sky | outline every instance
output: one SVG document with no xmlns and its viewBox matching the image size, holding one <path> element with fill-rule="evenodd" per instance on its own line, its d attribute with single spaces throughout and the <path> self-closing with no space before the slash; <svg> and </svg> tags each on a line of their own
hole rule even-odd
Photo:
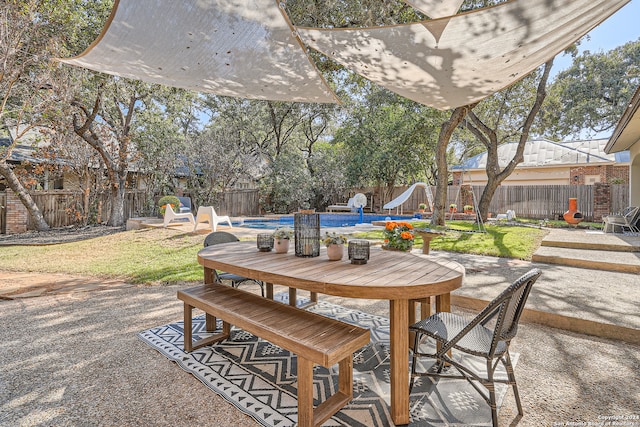
<svg viewBox="0 0 640 427">
<path fill-rule="evenodd" d="M 640 17 L 640 0 L 633 0 L 619 10 L 598 26 L 589 33 L 589 39 L 584 38 L 579 48 L 580 51 L 588 50 L 594 53 L 602 51 L 605 52 L 619 46 L 631 41 L 637 41 L 640 37 L 640 26 L 637 21 Z M 567 68 L 571 65 L 571 58 L 567 55 L 559 55 L 554 61 L 554 71 L 556 73 Z"/>
</svg>

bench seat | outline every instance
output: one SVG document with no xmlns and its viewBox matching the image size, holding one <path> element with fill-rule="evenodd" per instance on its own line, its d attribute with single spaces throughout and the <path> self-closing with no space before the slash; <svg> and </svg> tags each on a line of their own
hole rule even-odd
<svg viewBox="0 0 640 427">
<path fill-rule="evenodd" d="M 370 334 L 368 330 L 265 298 L 245 291 L 218 283 L 212 283 L 178 291 L 178 298 L 184 302 L 184 348 L 186 352 L 230 337 L 231 324 L 283 348 L 297 355 L 298 383 L 298 426 L 318 426 L 348 403 L 353 397 L 353 375 L 352 354 L 370 342 Z M 338 391 L 313 410 L 313 365 L 317 364 L 328 368 L 337 363 L 339 367 Z M 216 317 L 223 320 L 222 332 L 192 343 L 192 322 L 193 308 L 198 308 L 206 313 L 206 331 L 215 331 Z"/>
</svg>

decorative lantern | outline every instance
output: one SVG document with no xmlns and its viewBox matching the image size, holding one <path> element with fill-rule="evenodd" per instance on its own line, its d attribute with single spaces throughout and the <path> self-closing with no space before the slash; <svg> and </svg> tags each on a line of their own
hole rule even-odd
<svg viewBox="0 0 640 427">
<path fill-rule="evenodd" d="M 295 255 L 301 257 L 315 257 L 320 255 L 320 216 L 316 213 L 305 214 L 301 213 L 295 213 L 294 218 Z"/>
<path fill-rule="evenodd" d="M 370 255 L 370 246 L 368 240 L 360 239 L 349 240 L 348 247 L 348 255 L 351 263 L 359 265 L 366 264 L 369 259 Z"/>
<path fill-rule="evenodd" d="M 272 250 L 274 246 L 274 239 L 272 233 L 259 233 L 257 236 L 257 247 L 259 251 L 264 252 L 268 252 Z"/>
</svg>

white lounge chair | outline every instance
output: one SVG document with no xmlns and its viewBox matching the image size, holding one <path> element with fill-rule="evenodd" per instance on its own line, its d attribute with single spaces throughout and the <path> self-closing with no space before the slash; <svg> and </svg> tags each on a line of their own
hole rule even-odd
<svg viewBox="0 0 640 427">
<path fill-rule="evenodd" d="M 341 204 L 331 205 L 327 207 L 328 212 L 339 211 L 357 212 L 360 207 L 365 208 L 367 204 L 367 196 L 361 193 L 358 193 L 353 196 L 355 197 L 350 198 L 346 204 Z"/>
<path fill-rule="evenodd" d="M 164 216 L 163 226 L 166 228 L 171 222 L 177 219 L 187 219 L 191 223 L 195 224 L 195 220 L 193 214 L 189 212 L 187 213 L 176 213 L 173 209 L 170 204 L 167 204 Z"/>
<path fill-rule="evenodd" d="M 216 214 L 215 209 L 211 206 L 200 206 L 198 208 L 195 222 L 193 231 L 195 232 L 199 223 L 208 222 L 210 227 L 214 233 L 217 231 L 217 225 L 223 222 L 227 222 L 232 229 L 232 224 L 228 215 L 220 216 Z"/>
<path fill-rule="evenodd" d="M 326 208 L 329 212 L 338 211 L 346 211 L 350 212 L 352 209 L 354 205 L 354 198 L 350 198 L 346 204 L 340 204 L 330 205 Z"/>
</svg>

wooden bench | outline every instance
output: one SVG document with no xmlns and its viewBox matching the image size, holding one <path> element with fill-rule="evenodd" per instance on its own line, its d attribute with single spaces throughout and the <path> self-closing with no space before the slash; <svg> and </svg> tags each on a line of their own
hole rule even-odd
<svg viewBox="0 0 640 427">
<path fill-rule="evenodd" d="M 215 283 L 198 286 L 177 292 L 178 298 L 184 301 L 184 348 L 186 352 L 230 337 L 231 324 L 283 348 L 297 355 L 298 385 L 298 426 L 318 426 L 337 412 L 353 398 L 353 365 L 352 354 L 370 342 L 370 334 L 368 330 L 284 304 L 241 290 L 225 285 Z M 328 368 L 337 363 L 339 367 L 338 391 L 313 410 L 313 365 L 318 364 Z M 194 307 L 204 311 L 206 315 L 206 331 L 215 331 L 216 317 L 223 320 L 222 332 L 192 343 L 192 312 Z"/>
</svg>

